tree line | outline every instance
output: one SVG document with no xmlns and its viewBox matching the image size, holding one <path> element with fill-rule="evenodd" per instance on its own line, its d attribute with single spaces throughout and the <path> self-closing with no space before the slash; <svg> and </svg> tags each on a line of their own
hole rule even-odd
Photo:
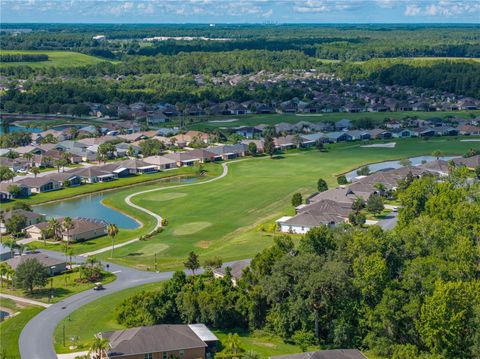
<svg viewBox="0 0 480 359">
<path fill-rule="evenodd" d="M 138 294 L 124 300 L 116 310 L 118 323 L 129 327 L 162 323 L 189 323 L 202 322 L 214 328 L 251 330 L 262 329 L 280 336 L 286 341 L 301 344 L 317 345 L 323 348 L 361 348 L 386 357 L 397 358 L 471 358 L 480 352 L 480 286 L 479 267 L 480 209 L 478 185 L 468 188 L 463 179 L 455 174 L 443 183 L 432 177 L 406 181 L 399 186 L 398 197 L 402 206 L 397 227 L 387 233 L 377 226 L 365 228 L 348 225 L 334 229 L 323 226 L 311 230 L 296 243 L 287 235 L 276 237 L 273 246 L 257 254 L 235 285 L 228 267 L 222 279 L 215 279 L 211 269 L 221 266 L 221 261 L 217 259 L 206 261 L 204 274 L 187 277 L 184 272 L 178 272 L 158 290 Z M 191 252 L 185 266 L 195 270 L 200 266 L 198 256 Z"/>
<path fill-rule="evenodd" d="M 24 54 L 18 53 L 20 54 L 0 54 L 0 62 L 5 62 L 9 63 L 14 62 L 35 62 L 48 61 L 49 57 L 45 54 Z"/>
</svg>

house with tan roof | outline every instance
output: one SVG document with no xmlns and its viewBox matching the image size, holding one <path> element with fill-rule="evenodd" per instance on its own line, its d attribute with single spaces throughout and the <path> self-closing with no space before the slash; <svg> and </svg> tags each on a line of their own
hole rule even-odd
<svg viewBox="0 0 480 359">
<path fill-rule="evenodd" d="M 41 193 L 60 189 L 62 184 L 58 181 L 53 179 L 49 179 L 46 175 L 45 177 L 37 177 L 35 178 L 29 177 L 18 180 L 16 183 L 26 186 L 30 188 L 31 193 Z"/>
<path fill-rule="evenodd" d="M 103 220 L 75 217 L 77 218 L 72 218 L 73 227 L 68 230 L 62 229 L 62 241 L 77 242 L 84 241 L 106 235 L 108 224 Z M 37 240 L 42 240 L 44 235 L 42 230 L 48 229 L 48 222 L 41 222 L 27 227 L 25 231 L 28 237 Z M 58 220 L 62 225 L 65 218 L 59 218 Z"/>
</svg>

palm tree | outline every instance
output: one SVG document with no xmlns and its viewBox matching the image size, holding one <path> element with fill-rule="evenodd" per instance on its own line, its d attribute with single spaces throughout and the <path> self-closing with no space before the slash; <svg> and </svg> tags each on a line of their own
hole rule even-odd
<svg viewBox="0 0 480 359">
<path fill-rule="evenodd" d="M 238 354 L 244 351 L 241 347 L 241 341 L 239 336 L 237 333 L 231 334 L 233 333 L 229 333 L 224 343 L 225 347 L 225 350 L 227 354 Z"/>
<path fill-rule="evenodd" d="M 109 347 L 109 342 L 107 339 L 101 338 L 96 337 L 91 346 L 88 353 L 92 358 L 97 359 L 101 359 L 105 356 L 103 354 Z"/>
<path fill-rule="evenodd" d="M 441 156 L 442 156 L 442 152 L 438 150 L 436 150 L 432 152 L 432 156 L 436 157 L 436 158 L 438 161 Z"/>
<path fill-rule="evenodd" d="M 116 235 L 117 235 L 119 231 L 118 227 L 114 224 L 109 224 L 107 227 L 107 232 L 110 237 L 111 237 L 112 241 L 112 247 L 111 254 L 111 258 L 113 258 L 114 250 L 114 239 Z"/>
<path fill-rule="evenodd" d="M 46 239 L 48 235 L 49 229 L 50 228 L 42 228 L 41 231 L 41 235 L 44 242 L 44 245 L 46 245 Z"/>
<path fill-rule="evenodd" d="M 70 230 L 74 228 L 74 224 L 72 218 L 70 217 L 65 217 L 62 224 L 63 229 L 66 231 L 67 237 L 67 243 L 71 242 L 70 241 L 69 234 Z"/>
<path fill-rule="evenodd" d="M 29 161 L 29 165 L 31 168 L 32 164 L 33 154 L 31 153 L 26 153 L 22 156 Z"/>
<path fill-rule="evenodd" d="M 61 234 L 58 232 L 61 232 L 62 226 L 60 222 L 57 219 L 53 218 L 48 221 L 48 230 L 53 234 L 54 238 L 54 239 L 59 240 L 57 239 L 61 238 Z"/>
<path fill-rule="evenodd" d="M 36 178 L 39 173 L 40 173 L 40 169 L 37 167 L 35 166 L 31 168 L 30 172 L 33 173 L 35 178 Z"/>
<path fill-rule="evenodd" d="M 9 248 L 10 248 L 11 257 L 15 256 L 14 255 L 14 250 L 17 246 L 15 239 L 11 238 L 8 238 L 4 243 L 5 246 Z"/>
<path fill-rule="evenodd" d="M 3 279 L 6 275 L 8 271 L 9 265 L 5 262 L 0 262 L 0 288 L 3 288 Z"/>
<path fill-rule="evenodd" d="M 13 289 L 14 285 L 13 278 L 15 274 L 15 270 L 14 272 L 13 268 L 9 267 L 8 266 L 6 274 L 7 280 L 8 280 L 11 282 L 11 286 Z"/>
</svg>

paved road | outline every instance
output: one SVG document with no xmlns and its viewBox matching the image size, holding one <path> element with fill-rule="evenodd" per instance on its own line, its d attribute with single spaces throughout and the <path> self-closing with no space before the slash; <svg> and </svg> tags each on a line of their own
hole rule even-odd
<svg viewBox="0 0 480 359">
<path fill-rule="evenodd" d="M 386 218 L 379 221 L 378 221 L 377 225 L 378 225 L 384 229 L 382 230 L 389 230 L 393 228 L 394 228 L 397 223 L 398 219 L 398 212 L 391 212 Z"/>
</svg>

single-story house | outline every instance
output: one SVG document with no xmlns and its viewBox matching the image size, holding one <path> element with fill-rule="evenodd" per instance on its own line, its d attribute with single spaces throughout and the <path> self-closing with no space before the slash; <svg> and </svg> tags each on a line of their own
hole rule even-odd
<svg viewBox="0 0 480 359">
<path fill-rule="evenodd" d="M 185 166 L 192 166 L 196 163 L 202 161 L 198 157 L 190 153 L 191 151 L 187 152 L 179 152 L 166 154 L 164 157 L 175 162 L 178 167 Z"/>
<path fill-rule="evenodd" d="M 79 176 L 73 173 L 67 171 L 67 172 L 54 173 L 46 175 L 47 178 L 57 181 L 61 183 L 62 187 L 65 187 L 66 184 L 68 184 L 68 187 L 72 187 L 77 186 L 82 184 L 82 178 Z"/>
<path fill-rule="evenodd" d="M 464 166 L 470 169 L 471 170 L 473 170 L 480 166 L 480 155 L 476 155 L 470 157 L 453 159 L 455 165 L 460 166 Z"/>
<path fill-rule="evenodd" d="M 392 132 L 385 130 L 376 128 L 376 129 L 371 130 L 370 133 L 372 139 L 389 139 L 393 137 L 393 136 Z"/>
<path fill-rule="evenodd" d="M 41 214 L 35 212 L 18 209 L 2 212 L 2 216 L 0 218 L 0 233 L 3 234 L 7 233 L 6 226 L 6 222 L 14 216 L 17 215 L 25 217 L 26 221 L 26 225 L 25 227 L 45 221 L 45 215 Z"/>
<path fill-rule="evenodd" d="M 38 177 L 34 178 L 30 177 L 21 179 L 15 182 L 29 187 L 32 193 L 41 193 L 60 189 L 62 184 L 58 181 L 50 179 L 46 176 L 42 177 Z"/>
<path fill-rule="evenodd" d="M 207 327 L 202 324 L 182 325 L 184 324 L 161 324 L 100 333 L 96 336 L 109 341 L 109 348 L 102 354 L 107 358 L 150 359 L 164 359 L 172 357 L 187 359 L 206 359 L 209 352 L 215 351 L 216 344 L 218 339 Z"/>
<path fill-rule="evenodd" d="M 444 176 L 448 175 L 449 171 L 449 167 L 450 167 L 448 162 L 443 160 L 433 160 L 435 161 L 430 161 L 423 164 L 419 166 L 421 168 L 426 170 L 430 172 L 436 173 L 441 175 Z"/>
<path fill-rule="evenodd" d="M 259 135 L 263 132 L 257 128 L 253 126 L 241 126 L 236 128 L 235 127 L 234 132 L 238 135 L 239 135 L 248 139 L 254 138 L 257 134 Z"/>
<path fill-rule="evenodd" d="M 65 241 L 75 242 L 84 241 L 102 236 L 107 233 L 107 223 L 101 220 L 85 218 L 76 217 L 72 219 L 73 227 L 69 230 L 62 230 L 62 240 Z M 30 226 L 25 229 L 26 234 L 32 239 L 41 240 L 43 239 L 42 229 L 48 228 L 48 222 L 41 222 Z M 59 217 L 58 221 L 62 224 L 64 219 Z"/>
<path fill-rule="evenodd" d="M 18 183 L 14 183 L 5 181 L 0 183 L 0 198 L 2 201 L 9 200 L 14 197 L 11 194 L 9 190 L 10 186 L 14 185 L 19 187 L 20 189 L 20 193 L 15 197 L 18 198 L 23 198 L 27 197 L 31 195 L 31 189 L 30 187 L 17 182 Z"/>
<path fill-rule="evenodd" d="M 108 182 L 116 179 L 118 176 L 112 172 L 103 170 L 92 166 L 93 167 L 86 167 L 73 170 L 69 172 L 78 176 L 81 177 L 83 182 L 87 183 Z"/>
<path fill-rule="evenodd" d="M 227 266 L 230 270 L 230 273 L 232 278 L 232 282 L 235 287 L 237 285 L 237 281 L 241 278 L 243 274 L 243 270 L 249 266 L 250 264 L 250 260 L 240 260 L 242 261 L 237 261 L 230 265 L 219 268 L 217 268 L 213 270 L 213 274 L 215 278 L 223 278 L 226 274 L 226 270 Z"/>
<path fill-rule="evenodd" d="M 247 150 L 250 143 L 254 143 L 256 145 L 258 154 L 259 153 L 263 153 L 264 151 L 264 142 L 263 140 L 259 140 L 252 139 L 248 140 L 242 140 L 241 143 L 247 146 Z"/>
<path fill-rule="evenodd" d="M 176 168 L 177 166 L 177 162 L 164 156 L 161 156 L 157 155 L 155 156 L 151 156 L 143 158 L 143 161 L 148 164 L 156 166 L 157 170 L 162 170 Z"/>
<path fill-rule="evenodd" d="M 228 160 L 236 158 L 245 156 L 245 155 L 248 150 L 248 145 L 242 144 L 226 145 L 219 146 L 213 147 L 209 147 L 208 150 L 216 155 L 214 160 Z"/>
<path fill-rule="evenodd" d="M 480 135 L 480 126 L 467 125 L 457 126 L 458 133 L 462 135 Z"/>
<path fill-rule="evenodd" d="M 352 140 L 369 140 L 371 139 L 371 135 L 369 131 L 357 130 L 351 130 L 346 133 L 352 137 Z"/>
<path fill-rule="evenodd" d="M 35 259 L 41 263 L 45 267 L 48 269 L 50 275 L 54 275 L 62 273 L 66 270 L 66 261 L 60 259 L 54 258 L 46 254 L 39 252 L 32 252 L 20 256 L 16 256 L 7 260 L 6 263 L 15 271 L 19 265 L 29 259 Z"/>
</svg>

